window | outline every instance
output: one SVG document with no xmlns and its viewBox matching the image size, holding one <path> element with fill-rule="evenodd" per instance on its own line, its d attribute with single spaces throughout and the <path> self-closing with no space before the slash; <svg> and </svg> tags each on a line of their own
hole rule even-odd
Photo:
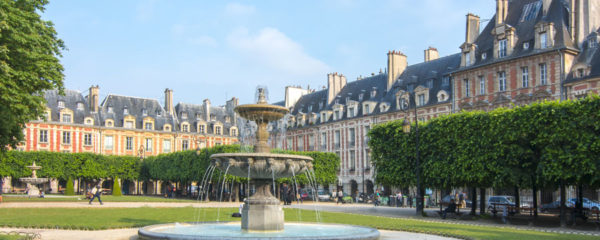
<svg viewBox="0 0 600 240">
<path fill-rule="evenodd" d="M 112 150 L 113 148 L 113 136 L 105 136 L 104 142 L 105 148 L 105 150 Z"/>
<path fill-rule="evenodd" d="M 479 89 L 480 87 L 479 91 L 480 95 L 484 95 L 486 93 L 485 86 L 485 77 L 483 76 L 479 76 L 479 86 L 480 84 Z"/>
<path fill-rule="evenodd" d="M 230 135 L 233 136 L 237 136 L 237 129 L 230 129 Z"/>
<path fill-rule="evenodd" d="M 322 113 L 321 116 L 321 122 L 325 122 L 327 119 L 326 120 L 327 116 L 326 118 L 327 114 L 326 113 Z"/>
<path fill-rule="evenodd" d="M 222 127 L 220 126 L 216 126 L 215 129 L 215 134 L 217 135 L 221 135 L 222 133 Z"/>
<path fill-rule="evenodd" d="M 309 149 L 307 150 L 312 151 L 316 150 L 315 149 L 314 147 L 315 145 L 315 136 L 313 135 L 309 135 L 308 137 Z"/>
<path fill-rule="evenodd" d="M 71 119 L 71 114 L 62 114 L 62 122 L 67 123 L 71 123 L 72 117 Z"/>
<path fill-rule="evenodd" d="M 142 109 L 142 113 L 144 117 L 145 116 L 147 115 L 147 109 Z"/>
<path fill-rule="evenodd" d="M 501 92 L 506 91 L 506 75 L 504 71 L 500 72 L 498 72 L 498 90 Z"/>
<path fill-rule="evenodd" d="M 340 112 L 341 111 L 338 110 L 334 111 L 334 113 L 335 119 L 333 120 L 338 120 L 342 117 L 340 117 Z"/>
<path fill-rule="evenodd" d="M 107 110 L 109 112 L 107 113 L 112 113 L 113 111 L 113 107 L 111 106 L 109 106 Z"/>
<path fill-rule="evenodd" d="M 540 69 L 540 85 L 546 85 L 547 83 L 547 67 L 545 63 L 543 63 L 539 65 Z"/>
<path fill-rule="evenodd" d="M 327 149 L 327 137 L 325 132 L 324 132 L 322 133 L 321 134 L 321 151 L 326 151 Z"/>
<path fill-rule="evenodd" d="M 39 133 L 39 142 L 42 143 L 48 143 L 48 131 L 46 130 L 40 130 Z"/>
<path fill-rule="evenodd" d="M 163 141 L 163 151 L 164 153 L 168 153 L 171 152 L 171 141 L 166 139 L 164 140 Z"/>
<path fill-rule="evenodd" d="M 93 124 L 93 120 L 91 119 L 86 119 L 85 122 L 86 125 L 92 125 Z"/>
<path fill-rule="evenodd" d="M 425 105 L 425 95 L 423 94 L 419 94 L 418 97 L 418 105 L 421 106 Z"/>
<path fill-rule="evenodd" d="M 92 135 L 91 133 L 88 133 L 84 134 L 84 145 L 87 146 L 91 146 L 92 144 Z"/>
<path fill-rule="evenodd" d="M 84 104 L 80 102 L 78 103 L 77 104 L 77 110 L 84 110 Z"/>
<path fill-rule="evenodd" d="M 188 140 L 182 140 L 182 150 L 188 150 L 189 146 L 188 144 Z"/>
<path fill-rule="evenodd" d="M 148 130 L 153 130 L 153 123 L 151 122 L 146 122 L 145 125 L 145 129 Z"/>
<path fill-rule="evenodd" d="M 588 44 L 589 48 L 594 48 L 598 47 L 598 43 L 596 39 L 593 38 L 588 40 Z"/>
<path fill-rule="evenodd" d="M 354 109 L 356 108 L 352 107 L 349 107 L 348 110 L 348 114 L 349 116 L 347 117 L 352 118 L 354 117 Z"/>
<path fill-rule="evenodd" d="M 133 128 L 133 121 L 126 121 L 125 124 L 125 128 Z"/>
<path fill-rule="evenodd" d="M 365 126 L 364 131 L 365 129 L 365 146 L 369 147 L 368 146 L 368 143 L 370 139 L 369 140 L 368 134 L 370 130 L 371 127 L 369 126 Z"/>
<path fill-rule="evenodd" d="M 548 47 L 547 37 L 547 33 L 540 33 L 540 48 L 542 48 L 543 49 Z"/>
<path fill-rule="evenodd" d="M 365 107 L 365 114 L 370 114 L 371 110 L 370 109 L 370 104 L 366 104 Z"/>
<path fill-rule="evenodd" d="M 376 93 L 377 93 L 376 89 L 374 89 L 370 92 L 370 96 L 371 98 L 375 97 Z"/>
<path fill-rule="evenodd" d="M 580 78 L 584 76 L 584 69 L 580 68 L 581 69 L 577 69 L 577 77 Z"/>
<path fill-rule="evenodd" d="M 355 151 L 353 150 L 351 150 L 349 155 L 350 165 L 350 171 L 355 171 L 356 169 L 356 162 Z"/>
<path fill-rule="evenodd" d="M 133 150 L 133 137 L 126 137 L 126 150 Z"/>
<path fill-rule="evenodd" d="M 498 57 L 501 58 L 506 56 L 507 54 L 507 40 L 505 39 L 503 39 L 498 42 Z"/>
<path fill-rule="evenodd" d="M 187 119 L 188 115 L 186 112 L 183 112 L 182 115 L 182 119 Z"/>
<path fill-rule="evenodd" d="M 189 132 L 189 125 L 185 124 L 183 124 L 182 127 L 182 132 Z"/>
<path fill-rule="evenodd" d="M 450 78 L 451 77 L 446 77 L 448 76 L 442 78 L 442 86 L 449 86 Z"/>
<path fill-rule="evenodd" d="M 469 52 L 465 53 L 465 64 L 466 66 L 470 66 L 471 64 L 471 54 L 472 53 Z"/>
<path fill-rule="evenodd" d="M 364 95 L 363 93 L 360 93 L 358 99 L 359 101 L 363 101 Z"/>
<path fill-rule="evenodd" d="M 62 144 L 71 144 L 71 136 L 70 132 L 63 132 L 62 135 Z"/>
<path fill-rule="evenodd" d="M 105 124 L 106 124 L 107 127 L 113 127 L 114 124 L 112 120 L 107 120 Z"/>
<path fill-rule="evenodd" d="M 128 114 L 128 109 L 126 108 L 124 108 L 123 113 L 124 115 L 128 115 L 129 113 Z"/>
<path fill-rule="evenodd" d="M 349 131 L 349 140 L 348 138 L 349 147 L 352 148 L 356 146 L 355 139 L 355 128 L 350 128 Z"/>
<path fill-rule="evenodd" d="M 528 67 L 523 67 L 522 70 L 522 87 L 525 88 L 529 87 L 529 80 Z"/>
<path fill-rule="evenodd" d="M 201 133 L 205 133 L 206 129 L 205 131 L 205 125 L 198 125 L 198 132 Z"/>
<path fill-rule="evenodd" d="M 427 81 L 427 87 L 429 88 L 433 88 L 433 80 L 431 79 Z"/>
<path fill-rule="evenodd" d="M 298 136 L 297 139 L 297 151 L 304 151 L 304 141 L 303 136 Z"/>
<path fill-rule="evenodd" d="M 65 105 L 64 101 L 58 101 L 58 108 L 64 108 L 65 106 Z"/>
<path fill-rule="evenodd" d="M 291 137 L 288 137 L 286 142 L 287 144 L 287 148 L 285 149 L 289 150 L 293 150 L 293 142 Z"/>
<path fill-rule="evenodd" d="M 528 50 L 529 48 L 529 42 L 525 42 L 524 44 L 523 42 L 523 48 L 524 50 Z"/>
<path fill-rule="evenodd" d="M 465 97 L 470 97 L 470 84 L 468 79 L 465 79 L 463 80 L 465 92 Z"/>
<path fill-rule="evenodd" d="M 335 131 L 334 139 L 334 143 L 335 149 L 339 149 L 340 147 L 340 131 L 338 130 Z"/>
<path fill-rule="evenodd" d="M 145 151 L 148 152 L 152 152 L 152 139 L 150 138 L 146 138 L 145 141 Z"/>
<path fill-rule="evenodd" d="M 482 53 L 481 55 L 481 59 L 484 60 L 487 58 L 487 53 Z"/>
</svg>

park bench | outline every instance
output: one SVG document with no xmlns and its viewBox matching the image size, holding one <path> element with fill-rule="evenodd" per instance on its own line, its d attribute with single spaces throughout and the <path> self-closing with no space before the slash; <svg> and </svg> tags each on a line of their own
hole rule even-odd
<svg viewBox="0 0 600 240">
<path fill-rule="evenodd" d="M 600 230 L 600 210 L 594 209 L 588 211 L 588 218 L 587 220 L 596 224 L 596 230 Z"/>
<path fill-rule="evenodd" d="M 24 188 L 12 188 L 12 193 L 19 193 L 24 194 L 26 189 Z"/>
</svg>

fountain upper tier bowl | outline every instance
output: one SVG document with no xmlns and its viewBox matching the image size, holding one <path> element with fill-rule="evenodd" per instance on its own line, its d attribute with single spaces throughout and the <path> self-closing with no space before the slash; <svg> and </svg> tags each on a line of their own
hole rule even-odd
<svg viewBox="0 0 600 240">
<path fill-rule="evenodd" d="M 223 153 L 221 154 L 215 154 L 211 155 L 211 163 L 213 164 L 224 172 L 240 177 L 249 177 L 253 179 L 273 179 L 292 177 L 303 173 L 312 168 L 312 158 L 306 156 L 283 154 L 259 153 Z M 248 171 L 248 167 L 250 167 L 250 171 Z"/>
<path fill-rule="evenodd" d="M 242 117 L 249 120 L 257 122 L 269 122 L 279 120 L 290 111 L 286 108 L 281 106 L 273 105 L 259 103 L 257 104 L 248 104 L 237 106 L 234 110 Z"/>
</svg>

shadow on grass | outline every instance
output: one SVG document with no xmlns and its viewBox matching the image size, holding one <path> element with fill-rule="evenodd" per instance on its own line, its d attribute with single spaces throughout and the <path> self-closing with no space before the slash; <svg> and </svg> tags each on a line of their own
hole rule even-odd
<svg viewBox="0 0 600 240">
<path fill-rule="evenodd" d="M 150 225 L 160 224 L 165 223 L 165 222 L 157 220 L 147 219 L 142 219 L 126 218 L 122 218 L 118 220 L 121 222 L 128 223 L 132 223 L 131 227 L 142 227 Z"/>
</svg>

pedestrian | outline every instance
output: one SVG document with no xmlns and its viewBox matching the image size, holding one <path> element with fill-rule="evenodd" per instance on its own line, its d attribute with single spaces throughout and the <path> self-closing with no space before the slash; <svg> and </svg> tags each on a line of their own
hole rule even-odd
<svg viewBox="0 0 600 240">
<path fill-rule="evenodd" d="M 282 199 L 284 203 L 284 205 L 288 205 L 288 188 L 287 184 L 284 183 L 282 188 L 281 189 L 281 193 Z"/>
<path fill-rule="evenodd" d="M 100 203 L 100 205 L 103 205 L 101 198 L 102 190 L 101 186 L 99 184 L 93 188 L 92 191 L 93 196 L 89 202 L 90 206 L 96 197 Z"/>
<path fill-rule="evenodd" d="M 172 185 L 168 184 L 166 189 L 165 198 L 170 198 L 171 196 L 172 188 L 171 190 L 171 186 Z"/>
<path fill-rule="evenodd" d="M 374 196 L 374 206 L 379 206 L 380 202 L 380 195 L 379 190 L 377 190 Z"/>
<path fill-rule="evenodd" d="M 401 207 L 402 205 L 402 193 L 400 192 L 398 192 L 396 196 L 396 207 Z"/>
<path fill-rule="evenodd" d="M 172 187 L 172 193 L 171 198 L 177 197 L 176 196 L 176 188 L 174 184 Z"/>
<path fill-rule="evenodd" d="M 41 188 L 39 191 L 39 198 L 45 198 L 45 194 L 43 190 Z"/>
<path fill-rule="evenodd" d="M 336 205 L 340 203 L 344 204 L 343 203 L 343 193 L 341 189 L 340 189 L 337 194 L 337 201 Z"/>
<path fill-rule="evenodd" d="M 462 191 L 459 195 L 459 199 L 458 197 L 459 200 L 460 208 L 464 208 L 466 207 L 466 203 L 464 197 L 465 195 Z"/>
<path fill-rule="evenodd" d="M 454 200 L 455 199 L 450 199 L 450 201 L 449 205 L 442 213 L 442 219 L 445 219 L 447 215 L 447 213 L 456 213 L 456 208 L 457 206 Z"/>
</svg>

